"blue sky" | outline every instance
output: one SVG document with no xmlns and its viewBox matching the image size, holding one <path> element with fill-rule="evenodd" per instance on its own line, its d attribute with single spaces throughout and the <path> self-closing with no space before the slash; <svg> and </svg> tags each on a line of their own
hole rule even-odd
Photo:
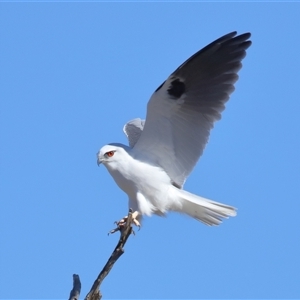
<svg viewBox="0 0 300 300">
<path fill-rule="evenodd" d="M 81 278 L 83 299 L 114 248 L 119 235 L 106 236 L 115 221 L 127 213 L 127 197 L 116 185 L 104 167 L 97 168 L 96 151 L 109 142 L 127 142 L 122 130 L 124 122 L 136 117 L 145 117 L 146 104 L 153 91 L 189 56 L 215 39 L 231 31 L 251 32 L 253 43 L 243 64 L 238 83 L 220 122 L 216 124 L 204 154 L 184 186 L 189 192 L 238 207 L 238 216 L 225 221 L 220 227 L 209 228 L 191 218 L 171 213 L 167 218 L 152 217 L 145 219 L 142 229 L 128 241 L 124 253 L 102 285 L 103 298 L 299 298 L 300 238 L 299 221 L 300 199 L 300 138 L 299 30 L 300 8 L 298 3 L 66 3 L 0 3 L 1 48 L 0 125 L 1 206 L 0 213 L 0 298 L 29 299 L 67 299 L 72 285 L 72 273 L 78 273 Z"/>
</svg>

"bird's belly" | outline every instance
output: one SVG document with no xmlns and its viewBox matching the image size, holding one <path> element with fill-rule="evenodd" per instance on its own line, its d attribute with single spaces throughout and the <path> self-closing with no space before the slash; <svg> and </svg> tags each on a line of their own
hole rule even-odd
<svg viewBox="0 0 300 300">
<path fill-rule="evenodd" d="M 149 165 L 150 164 L 143 164 L 142 165 L 140 161 L 138 166 L 131 164 L 130 168 L 123 170 L 109 170 L 109 171 L 117 184 L 129 197 L 133 201 L 137 202 L 137 206 L 142 210 L 141 212 L 143 215 L 143 206 L 148 212 L 147 203 L 151 206 L 151 212 L 163 213 L 164 199 L 166 200 L 167 198 L 168 189 L 170 185 L 170 178 L 161 168 Z M 143 201 L 140 199 L 143 198 Z"/>
<path fill-rule="evenodd" d="M 117 184 L 124 192 L 128 194 L 129 198 L 130 197 L 135 194 L 136 194 L 136 187 L 134 182 L 130 176 L 128 175 L 130 174 L 124 174 L 120 172 L 117 170 L 112 170 L 114 171 L 109 170 L 109 171 L 111 175 L 114 179 Z"/>
</svg>

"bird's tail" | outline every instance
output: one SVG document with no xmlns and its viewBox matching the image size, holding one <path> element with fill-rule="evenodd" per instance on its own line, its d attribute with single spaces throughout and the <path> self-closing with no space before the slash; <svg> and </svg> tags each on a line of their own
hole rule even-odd
<svg viewBox="0 0 300 300">
<path fill-rule="evenodd" d="M 219 225 L 222 221 L 223 218 L 227 218 L 232 216 L 236 216 L 236 210 L 234 207 L 213 201 L 190 193 L 186 191 L 182 190 L 177 190 L 177 194 L 179 197 L 181 204 L 181 212 L 185 213 L 203 223 L 210 226 L 215 225 Z"/>
</svg>

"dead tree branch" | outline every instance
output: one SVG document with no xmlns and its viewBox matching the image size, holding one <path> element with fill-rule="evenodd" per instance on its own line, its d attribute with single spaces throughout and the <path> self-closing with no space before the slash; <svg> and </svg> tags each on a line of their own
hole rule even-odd
<svg viewBox="0 0 300 300">
<path fill-rule="evenodd" d="M 80 280 L 79 275 L 75 274 L 73 274 L 73 288 L 70 293 L 69 300 L 78 300 L 80 295 L 81 288 L 81 284 Z"/>
<path fill-rule="evenodd" d="M 121 227 L 118 227 L 117 230 L 119 230 L 121 234 L 118 243 L 109 259 L 106 264 L 102 270 L 99 274 L 92 287 L 90 291 L 85 298 L 85 300 L 99 300 L 103 297 L 100 291 L 100 286 L 105 277 L 107 276 L 114 265 L 115 263 L 124 252 L 123 248 L 126 243 L 127 240 L 131 233 L 134 233 L 131 225 L 132 223 L 132 210 L 130 209 L 129 211 L 127 220 L 125 225 Z M 111 231 L 115 233 L 116 230 Z"/>
<path fill-rule="evenodd" d="M 99 274 L 92 287 L 88 294 L 86 295 L 85 300 L 99 300 L 103 297 L 100 291 L 100 286 L 104 279 L 109 273 L 115 263 L 124 252 L 123 248 L 126 243 L 129 236 L 134 232 L 131 225 L 133 217 L 132 216 L 132 211 L 130 208 L 128 215 L 125 225 L 119 226 L 115 229 L 110 232 L 113 233 L 120 230 L 120 238 L 117 245 L 114 250 L 107 262 Z M 70 297 L 69 300 L 78 300 L 79 298 L 81 286 L 80 280 L 78 275 L 74 274 L 73 277 L 73 288 L 70 293 Z"/>
</svg>

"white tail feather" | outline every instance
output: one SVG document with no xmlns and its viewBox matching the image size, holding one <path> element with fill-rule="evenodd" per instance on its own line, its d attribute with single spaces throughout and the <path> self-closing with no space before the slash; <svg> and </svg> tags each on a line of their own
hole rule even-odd
<svg viewBox="0 0 300 300">
<path fill-rule="evenodd" d="M 222 219 L 225 218 L 236 216 L 236 210 L 234 207 L 213 201 L 190 193 L 186 191 L 182 190 L 178 190 L 177 192 L 180 198 L 182 206 L 180 211 L 202 222 L 207 225 L 218 225 L 222 223 Z"/>
</svg>

